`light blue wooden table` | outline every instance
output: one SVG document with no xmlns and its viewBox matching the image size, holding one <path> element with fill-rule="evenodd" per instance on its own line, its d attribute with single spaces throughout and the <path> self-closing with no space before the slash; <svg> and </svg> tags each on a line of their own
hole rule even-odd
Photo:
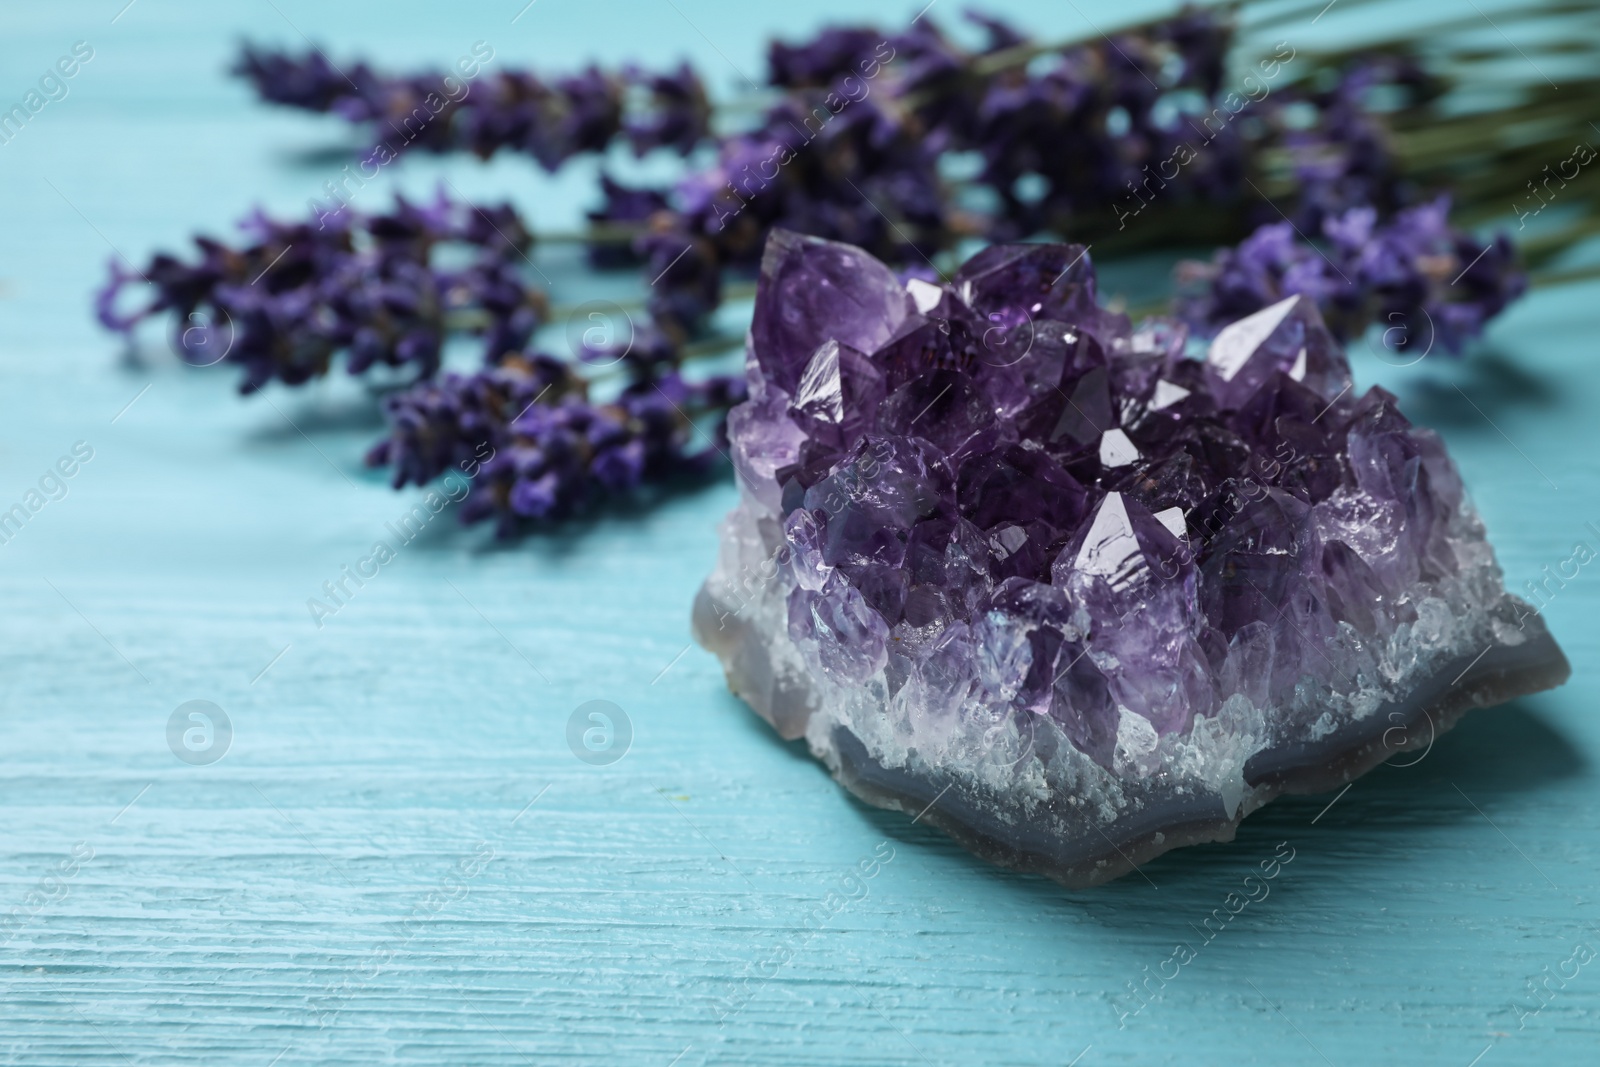
<svg viewBox="0 0 1600 1067">
<path fill-rule="evenodd" d="M 800 749 L 780 743 L 727 693 L 713 658 L 689 645 L 688 608 L 734 490 L 723 483 L 649 513 L 505 549 L 440 520 L 318 631 L 304 604 L 411 504 L 358 464 L 376 429 L 370 400 L 346 379 L 240 401 L 229 375 L 157 361 L 131 368 L 87 317 L 111 244 L 137 261 L 203 227 L 221 233 L 253 203 L 298 212 L 337 166 L 313 150 L 341 144 L 339 124 L 261 107 L 221 71 L 241 33 L 298 45 L 299 31 L 389 65 L 448 62 L 482 38 L 508 63 L 694 59 L 725 89 L 759 70 L 762 39 L 858 12 L 847 2 L 755 7 L 706 0 L 536 1 L 452 3 L 148 0 L 9 5 L 0 16 L 0 103 L 8 105 L 77 40 L 95 57 L 0 155 L 0 508 L 9 507 L 80 440 L 94 455 L 0 553 L 0 921 L 0 1055 L 17 1064 L 601 1063 L 670 1064 L 1481 1064 L 1593 1062 L 1600 1021 L 1600 933 L 1595 652 L 1600 572 L 1585 568 L 1547 612 L 1576 669 L 1565 689 L 1471 718 L 1414 767 L 1380 769 L 1340 797 L 1285 800 L 1248 821 L 1235 843 L 1170 853 L 1138 877 L 1082 894 L 987 868 L 932 832 L 851 802 Z M 1599 519 L 1595 285 L 1526 299 L 1464 366 L 1433 358 L 1401 370 L 1359 354 L 1358 378 L 1385 383 L 1449 439 L 1515 586 L 1566 559 Z M 546 229 L 573 225 L 594 172 L 580 164 L 552 180 L 525 163 L 412 160 L 382 181 L 422 193 L 444 172 L 468 196 L 510 194 Z M 615 701 L 633 721 L 632 750 L 609 767 L 580 763 L 565 740 L 572 710 L 593 699 Z M 1294 851 L 1265 901 L 1250 905 L 1181 969 L 1164 962 L 1281 841 Z M 221 762 L 190 767 L 168 749 L 168 717 L 190 699 L 225 708 L 234 736 Z M 1049 36 L 1127 17 L 1133 7 L 998 4 Z M 592 291 L 555 250 L 543 253 L 564 302 Z M 1538 1001 L 1528 983 L 1577 970 Z"/>
</svg>

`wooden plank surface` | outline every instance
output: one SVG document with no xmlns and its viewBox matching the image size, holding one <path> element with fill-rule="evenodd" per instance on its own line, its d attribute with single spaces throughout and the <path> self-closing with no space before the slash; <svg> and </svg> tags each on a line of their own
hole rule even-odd
<svg viewBox="0 0 1600 1067">
<path fill-rule="evenodd" d="M 221 71 L 241 33 L 296 44 L 300 34 L 390 64 L 449 61 L 482 38 L 509 61 L 569 70 L 585 59 L 693 57 L 724 88 L 759 70 L 764 37 L 860 12 L 842 3 L 763 9 L 693 0 L 616 4 L 506 3 L 237 3 L 95 0 L 0 12 L 0 102 L 10 102 L 76 40 L 91 41 L 96 57 L 0 154 L 0 506 L 7 507 L 80 440 L 94 456 L 0 553 L 0 912 L 0 1056 L 15 1064 L 605 1063 L 610 1064 L 1429 1064 L 1589 1062 L 1596 1044 L 1600 965 L 1569 962 L 1600 948 L 1594 653 L 1600 577 L 1587 568 L 1553 601 L 1547 617 L 1576 667 L 1565 689 L 1472 718 L 1413 768 L 1384 768 L 1339 796 L 1283 801 L 1248 821 L 1234 844 L 1183 850 L 1114 885 L 1081 894 L 987 868 L 927 829 L 851 802 L 798 747 L 781 744 L 726 691 L 714 660 L 689 644 L 687 610 L 734 491 L 723 483 L 643 515 L 605 518 L 562 536 L 502 548 L 440 519 L 318 630 L 305 603 L 412 504 L 358 464 L 377 428 L 372 400 L 347 380 L 240 401 L 228 374 L 124 363 L 87 314 L 110 244 L 138 261 L 201 226 L 220 232 L 253 203 L 298 211 L 337 167 L 311 150 L 340 143 L 338 124 L 259 107 Z M 1400 370 L 1357 352 L 1360 382 L 1383 381 L 1448 438 L 1515 586 L 1565 559 L 1600 516 L 1594 286 L 1528 298 L 1464 366 L 1437 358 Z M 382 183 L 423 193 L 441 173 L 471 196 L 512 195 L 545 228 L 573 224 L 594 171 L 579 165 L 552 180 L 522 161 L 414 160 L 395 166 Z M 576 760 L 565 737 L 574 709 L 597 698 L 623 707 L 635 733 L 625 758 L 602 768 Z M 168 749 L 168 718 L 196 698 L 224 708 L 234 736 L 221 762 L 190 767 Z M 1198 928 L 1259 861 L 1293 851 L 1270 890 L 1207 942 Z M 1047 35 L 1121 19 L 1125 6 L 997 4 Z M 562 301 L 594 290 L 559 249 L 547 251 Z M 1577 970 L 1535 1014 L 1528 981 Z"/>
</svg>

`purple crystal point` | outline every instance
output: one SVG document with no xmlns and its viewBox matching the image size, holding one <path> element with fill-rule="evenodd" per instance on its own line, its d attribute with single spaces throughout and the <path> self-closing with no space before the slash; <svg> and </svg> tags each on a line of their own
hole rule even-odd
<svg viewBox="0 0 1600 1067">
<path fill-rule="evenodd" d="M 1096 305 L 1094 271 L 1084 248 L 1068 245 L 996 245 L 974 257 L 947 282 L 900 281 L 872 256 L 850 246 L 776 231 L 766 247 L 746 363 L 750 397 L 727 420 L 743 498 L 725 522 L 719 563 L 695 602 L 695 635 L 722 659 L 731 687 L 786 738 L 802 738 L 845 786 L 869 802 L 922 815 L 985 858 L 1080 886 L 1107 880 L 1176 845 L 1230 838 L 1240 819 L 1282 793 L 1332 788 L 1452 725 L 1465 710 L 1561 683 L 1569 667 L 1537 614 L 1506 591 L 1480 522 L 1437 435 L 1410 424 L 1382 389 L 1354 397 L 1349 366 L 1309 298 L 1291 297 L 1221 329 L 1204 360 L 1187 358 L 1185 327 L 1162 319 L 1135 324 Z M 522 507 L 542 505 L 532 482 Z"/>
<path fill-rule="evenodd" d="M 1212 695 L 1207 669 L 1195 640 L 1199 630 L 1194 568 L 1180 539 L 1141 505 L 1115 492 L 1107 493 L 1077 539 L 1054 562 L 1053 584 L 1066 591 L 1075 608 L 1074 619 L 1089 638 L 1089 655 L 1108 678 L 1116 704 L 1146 718 L 1159 735 L 1185 730 L 1194 716 L 1211 710 Z"/>
<path fill-rule="evenodd" d="M 1222 328 L 1212 342 L 1206 360 L 1213 393 L 1221 406 L 1239 408 L 1276 372 L 1283 372 L 1329 401 L 1353 386 L 1347 359 L 1322 322 L 1314 301 L 1297 294 Z"/>
<path fill-rule="evenodd" d="M 831 339 L 819 346 L 806 366 L 790 406 L 791 417 L 813 439 L 837 449 L 845 449 L 861 439 L 885 394 L 883 374 L 867 355 L 847 344 Z"/>
<path fill-rule="evenodd" d="M 827 341 L 834 340 L 863 352 L 874 352 L 905 319 L 910 309 L 910 298 L 893 273 L 877 259 L 852 246 L 777 230 L 772 233 L 763 255 L 757 293 L 757 306 L 751 328 L 752 349 L 769 381 L 792 394 L 817 348 Z"/>
<path fill-rule="evenodd" d="M 1077 324 L 1102 313 L 1095 304 L 1095 278 L 1084 248 L 1074 245 L 1004 244 L 991 246 L 969 259 L 953 276 L 950 283 L 962 302 L 983 317 L 997 313 L 1014 322 L 1042 318 Z"/>
</svg>

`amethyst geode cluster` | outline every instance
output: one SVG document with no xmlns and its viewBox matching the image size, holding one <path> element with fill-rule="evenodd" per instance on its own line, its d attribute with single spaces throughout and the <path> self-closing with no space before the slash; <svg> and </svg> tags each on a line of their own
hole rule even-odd
<svg viewBox="0 0 1600 1067">
<path fill-rule="evenodd" d="M 767 243 L 747 352 L 750 397 L 727 423 L 742 500 L 725 522 L 720 560 L 695 604 L 696 637 L 722 659 L 731 687 L 786 738 L 803 737 L 841 782 L 866 801 L 920 815 L 988 859 L 1083 886 L 1113 877 L 1176 845 L 1230 838 L 1240 818 L 1282 792 L 1328 789 L 1447 728 L 1463 710 L 1559 684 L 1569 667 L 1537 615 L 1505 590 L 1490 544 L 1437 435 L 1409 424 L 1383 389 L 1355 394 L 1348 363 L 1309 300 L 1294 296 L 1224 328 L 1205 346 L 1170 320 L 1131 321 L 1096 305 L 1093 267 L 1080 245 L 996 245 L 970 259 L 946 284 L 901 279 L 855 247 L 776 231 Z"/>
</svg>

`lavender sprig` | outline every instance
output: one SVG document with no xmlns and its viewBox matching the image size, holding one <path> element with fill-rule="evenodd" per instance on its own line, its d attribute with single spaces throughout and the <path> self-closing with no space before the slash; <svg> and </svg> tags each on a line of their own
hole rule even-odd
<svg viewBox="0 0 1600 1067">
<path fill-rule="evenodd" d="M 546 80 L 527 70 L 481 71 L 495 52 L 481 41 L 454 72 L 425 71 L 402 76 L 380 75 L 362 62 L 336 69 L 318 49 L 298 54 L 246 44 L 233 70 L 252 83 L 263 100 L 310 111 L 335 113 L 350 122 L 370 126 L 376 139 L 397 153 L 411 147 L 433 152 L 469 151 L 486 160 L 500 150 L 528 153 L 552 173 L 575 155 L 603 151 L 620 136 L 639 154 L 661 146 L 685 155 L 707 137 L 710 109 L 703 82 L 687 63 L 670 72 L 654 74 L 632 65 L 615 74 L 592 66 L 577 74 Z"/>
<path fill-rule="evenodd" d="M 1527 286 L 1506 237 L 1485 246 L 1450 226 L 1448 197 L 1419 203 L 1417 188 L 1456 182 L 1459 159 L 1426 145 L 1482 136 L 1432 104 L 1449 87 L 1413 60 L 1410 46 L 1301 59 L 1282 44 L 1251 68 L 1261 92 L 1227 73 L 1236 30 L 1231 13 L 1189 7 L 1175 16 L 1070 45 L 1040 45 L 1001 21 L 968 12 L 988 39 L 963 49 L 925 17 L 892 34 L 867 26 L 828 28 L 810 41 L 773 43 L 769 56 L 772 96 L 755 119 L 714 140 L 703 82 L 688 65 L 656 76 L 632 67 L 544 80 L 527 71 L 467 72 L 450 87 L 440 74 L 383 77 L 360 63 L 341 71 L 323 58 L 247 49 L 239 67 L 267 99 L 406 134 L 403 144 L 431 151 L 527 152 L 548 169 L 626 139 L 639 154 L 665 147 L 686 154 L 713 142 L 673 189 L 632 189 L 603 177 L 604 206 L 590 214 L 590 262 L 596 267 L 643 267 L 650 316 L 619 349 L 575 351 L 577 361 L 623 362 L 630 383 L 609 403 L 593 403 L 576 365 L 526 350 L 548 307 L 519 271 L 532 237 L 512 209 L 436 203 L 368 217 L 345 207 L 302 225 L 251 219 L 244 248 L 200 238 L 197 261 L 157 255 L 142 276 L 115 265 L 95 308 L 106 327 L 127 333 L 156 313 L 172 313 L 176 347 L 195 363 L 222 354 L 245 367 L 244 391 L 323 375 L 341 352 L 353 374 L 379 363 L 413 368 L 421 381 L 386 402 L 392 430 L 368 461 L 392 466 L 396 487 L 459 471 L 473 483 L 461 519 L 495 518 L 502 536 L 710 468 L 717 448 L 694 449 L 695 423 L 725 412 L 743 393 L 738 378 L 686 383 L 678 369 L 706 338 L 728 275 L 754 267 L 770 230 L 780 227 L 857 244 L 909 274 L 936 278 L 935 257 L 968 237 L 996 241 L 1053 232 L 1096 245 L 1096 255 L 1187 240 L 1228 245 L 1210 264 L 1185 266 L 1179 311 L 1203 332 L 1299 292 L 1316 299 L 1335 334 L 1348 340 L 1377 323 L 1390 347 L 1459 350 Z M 486 370 L 434 379 L 444 338 L 468 319 L 484 340 Z M 1505 164 L 1462 185 L 1480 215 L 1513 168 Z M 155 286 L 150 303 L 124 312 L 118 295 L 141 276 Z M 432 253 L 450 242 L 469 246 L 466 265 L 442 269 Z M 1537 96 L 1516 112 L 1526 124 L 1547 119 Z M 977 164 L 958 174 L 943 166 L 957 152 Z M 1522 157 L 1546 146 L 1521 130 Z"/>
<path fill-rule="evenodd" d="M 925 18 L 894 35 L 869 27 L 831 28 L 809 42 L 773 44 L 770 81 L 788 91 L 753 127 L 720 140 L 714 163 L 690 173 L 674 190 L 632 190 L 605 180 L 606 205 L 591 216 L 602 239 L 590 246 L 595 266 L 645 265 L 654 330 L 675 347 L 701 336 L 721 299 L 723 274 L 753 267 L 766 233 L 779 226 L 851 242 L 904 267 L 918 266 L 962 237 L 1015 238 L 1050 229 L 1115 248 L 1188 235 L 1233 242 L 1280 205 L 1310 233 L 1362 206 L 1376 207 L 1379 223 L 1410 197 L 1382 119 L 1368 108 L 1374 89 L 1401 91 L 1415 108 L 1438 93 L 1438 84 L 1401 50 L 1344 63 L 1300 59 L 1282 46 L 1257 66 L 1263 95 L 1226 93 L 1223 60 L 1234 38 L 1230 15 L 1188 8 L 1179 15 L 1068 48 L 1038 46 L 1004 22 L 968 13 L 989 36 L 985 47 L 964 51 Z M 355 116 L 379 80 L 362 67 L 347 82 L 327 62 L 252 54 L 247 65 L 276 98 L 311 107 L 334 106 Z M 329 346 L 299 302 L 257 308 L 244 300 L 254 333 L 273 338 L 290 382 L 321 372 Z M 404 310 L 421 306 L 425 322 L 416 329 L 379 331 L 352 363 L 412 361 L 431 372 L 426 277 L 401 269 L 384 278 Z M 566 86 L 567 98 L 591 103 L 565 110 L 558 135 L 538 151 L 565 157 L 567 144 L 603 142 L 612 128 L 609 79 L 592 70 Z M 1501 259 L 1497 254 L 1465 279 L 1484 290 L 1474 301 L 1443 300 L 1449 344 L 1457 346 L 1514 294 L 1484 271 Z M 532 311 L 491 305 L 490 349 L 515 350 L 527 340 Z M 654 79 L 631 68 L 627 76 L 662 101 L 704 101 L 689 68 Z M 506 263 L 475 266 L 468 288 L 519 300 Z M 938 176 L 947 151 L 977 152 L 983 163 L 975 176 L 953 183 Z M 1388 281 L 1384 306 L 1359 312 L 1400 317 L 1422 304 L 1392 295 L 1417 283 Z M 489 108 L 479 114 L 491 143 L 505 139 L 489 127 L 513 114 Z M 673 122 L 646 124 L 660 143 L 677 139 Z M 518 93 L 536 83 L 514 73 L 501 75 Z M 1348 318 L 1372 301 L 1343 294 Z M 101 301 L 107 324 L 125 323 L 110 300 Z M 973 208 L 972 193 L 989 193 L 989 208 Z M 1308 268 L 1286 262 L 1281 269 L 1299 278 Z M 210 332 L 184 331 L 209 343 Z"/>
<path fill-rule="evenodd" d="M 725 375 L 692 384 L 673 371 L 632 381 L 608 404 L 587 399 L 587 383 L 566 364 L 544 355 L 508 357 L 501 365 L 466 376 L 451 373 L 388 398 L 385 405 L 391 434 L 368 453 L 368 465 L 394 467 L 393 485 L 422 484 L 455 469 L 472 483 L 459 514 L 463 524 L 494 518 L 498 537 L 509 537 L 533 523 L 565 520 L 649 488 L 660 488 L 704 475 L 716 466 L 725 447 L 720 422 L 706 447 L 694 449 L 695 418 L 723 412 L 744 398 L 744 379 Z"/>
<path fill-rule="evenodd" d="M 109 281 L 96 297 L 97 317 L 109 329 L 131 335 L 141 321 L 165 312 L 171 315 L 174 348 L 188 361 L 205 365 L 225 360 L 244 368 L 241 392 L 252 393 L 274 379 L 293 386 L 326 374 L 342 352 L 349 373 L 360 374 L 376 364 L 413 368 L 419 378 L 438 371 L 444 339 L 463 312 L 475 317 L 488 360 L 523 347 L 547 315 L 545 294 L 522 281 L 518 264 L 532 238 L 510 206 L 478 209 L 441 198 L 420 207 L 400 198 L 390 213 L 366 215 L 349 210 L 323 214 L 318 222 L 279 222 L 258 213 L 242 224 L 248 242 L 236 248 L 206 237 L 195 238 L 200 255 L 189 262 L 165 253 L 154 256 L 141 275 L 113 264 Z M 466 266 L 450 270 L 435 263 L 436 250 L 447 244 L 466 245 L 472 254 Z M 147 304 L 130 312 L 117 310 L 124 290 L 143 280 L 155 290 Z"/>
<path fill-rule="evenodd" d="M 1426 80 L 1404 56 L 1351 64 L 1327 90 L 1310 85 L 1311 68 L 1287 44 L 1259 62 L 1243 98 L 1223 81 L 1223 63 L 1235 33 L 1227 15 L 1191 7 L 1173 18 L 1103 40 L 1041 50 L 1005 23 L 968 13 L 990 37 L 986 48 L 963 51 L 926 18 L 898 34 L 867 27 L 829 28 L 811 41 L 771 46 L 771 81 L 787 91 L 753 126 L 718 140 L 716 161 L 691 172 L 649 212 L 654 229 L 671 228 L 656 217 L 674 209 L 681 229 L 710 241 L 720 266 L 747 269 L 755 263 L 765 234 L 776 226 L 856 244 L 893 263 L 916 265 L 965 236 L 1008 241 L 1047 232 L 1131 247 L 1186 237 L 1229 242 L 1275 213 L 1258 191 L 1275 180 L 1292 190 L 1274 201 L 1314 230 L 1326 214 L 1369 202 L 1392 211 L 1407 195 L 1381 122 L 1364 107 L 1374 88 L 1405 90 L 1421 100 Z M 609 188 L 592 254 L 595 262 L 616 261 L 617 226 L 646 212 Z M 940 161 L 956 151 L 982 160 L 976 173 L 958 180 L 940 177 Z M 1031 53 L 1026 67 L 1012 60 Z"/>
<path fill-rule="evenodd" d="M 1301 293 L 1317 302 L 1331 331 L 1342 341 L 1359 336 L 1375 323 L 1384 330 L 1384 342 L 1397 352 L 1431 348 L 1436 340 L 1448 353 L 1459 354 L 1490 320 L 1526 290 L 1528 277 L 1517 265 L 1509 237 L 1499 233 L 1487 244 L 1449 225 L 1450 197 L 1444 196 L 1401 212 L 1384 225 L 1373 207 L 1352 208 L 1324 220 L 1321 246 L 1301 241 L 1289 221 L 1263 226 L 1235 248 L 1220 250 L 1209 264 L 1186 263 L 1179 271 L 1184 291 L 1176 302 L 1180 317 L 1207 333 L 1289 296 Z"/>
</svg>

